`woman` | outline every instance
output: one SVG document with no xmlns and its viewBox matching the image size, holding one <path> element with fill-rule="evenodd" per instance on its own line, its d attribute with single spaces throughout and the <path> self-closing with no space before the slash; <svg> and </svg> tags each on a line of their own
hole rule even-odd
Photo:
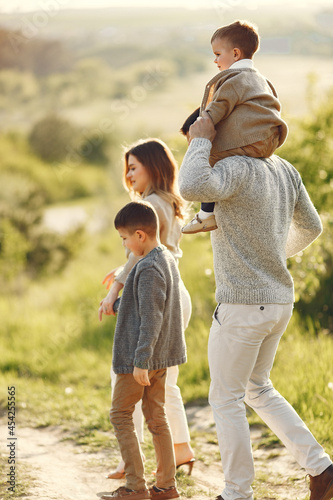
<svg viewBox="0 0 333 500">
<path fill-rule="evenodd" d="M 125 154 L 124 182 L 127 189 L 132 195 L 141 197 L 153 205 L 159 217 L 159 227 L 161 243 L 166 246 L 178 261 L 182 254 L 179 245 L 183 215 L 184 202 L 178 193 L 177 182 L 177 164 L 169 148 L 160 139 L 146 139 L 134 144 Z M 178 367 L 175 366 L 167 369 L 166 390 L 166 411 L 174 442 L 176 466 L 188 465 L 190 475 L 194 461 L 194 453 L 190 445 L 190 437 L 184 408 L 179 387 L 177 385 Z M 111 271 L 104 279 L 103 283 L 107 283 L 108 293 L 101 303 L 106 314 L 114 314 L 113 305 L 125 283 L 128 274 L 138 260 L 133 254 L 129 254 L 127 263 L 122 267 Z M 182 302 L 184 329 L 188 324 L 191 313 L 191 300 L 188 292 L 182 282 Z M 138 404 L 132 418 L 140 441 L 143 442 L 143 419 L 141 409 Z M 115 471 L 111 472 L 107 477 L 111 479 L 116 479 L 124 477 L 124 464 L 122 460 Z M 111 369 L 112 386 L 114 385 L 115 375 Z"/>
</svg>

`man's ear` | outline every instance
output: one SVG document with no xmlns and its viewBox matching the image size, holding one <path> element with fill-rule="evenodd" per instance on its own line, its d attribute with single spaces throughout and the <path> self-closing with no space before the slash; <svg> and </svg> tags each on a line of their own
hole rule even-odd
<svg viewBox="0 0 333 500">
<path fill-rule="evenodd" d="M 234 60 L 235 62 L 241 59 L 242 57 L 242 51 L 238 48 L 234 48 L 233 50 L 233 54 Z"/>
</svg>

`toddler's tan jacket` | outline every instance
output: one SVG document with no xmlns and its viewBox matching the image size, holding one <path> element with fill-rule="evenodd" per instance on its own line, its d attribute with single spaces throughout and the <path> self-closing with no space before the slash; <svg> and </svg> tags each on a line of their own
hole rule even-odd
<svg viewBox="0 0 333 500">
<path fill-rule="evenodd" d="M 206 110 L 212 119 L 216 128 L 217 133 L 213 143 L 211 154 L 238 148 L 268 139 L 271 135 L 279 133 L 278 148 L 284 143 L 288 133 L 288 126 L 280 116 L 281 106 L 276 92 L 272 84 L 257 70 L 253 68 L 230 68 L 215 75 L 206 86 L 201 106 L 200 111 Z"/>
</svg>

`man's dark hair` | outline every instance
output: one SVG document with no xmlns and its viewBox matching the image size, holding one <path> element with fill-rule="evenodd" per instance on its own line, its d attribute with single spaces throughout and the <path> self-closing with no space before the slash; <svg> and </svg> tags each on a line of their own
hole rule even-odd
<svg viewBox="0 0 333 500">
<path fill-rule="evenodd" d="M 185 136 L 186 136 L 188 132 L 190 127 L 196 120 L 200 115 L 200 107 L 198 107 L 195 111 L 191 113 L 191 114 L 185 121 L 180 130 L 181 133 Z"/>
<path fill-rule="evenodd" d="M 156 212 L 152 205 L 150 203 L 143 201 L 134 201 L 136 202 L 131 202 L 124 206 L 117 214 L 114 221 L 115 228 L 118 229 L 122 228 L 128 230 L 132 234 L 137 230 L 141 230 L 148 234 L 149 238 L 156 236 L 158 227 L 158 220 Z"/>
</svg>

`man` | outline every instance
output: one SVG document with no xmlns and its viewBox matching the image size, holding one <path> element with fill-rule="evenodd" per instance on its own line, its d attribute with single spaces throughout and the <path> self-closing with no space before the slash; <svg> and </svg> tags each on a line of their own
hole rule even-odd
<svg viewBox="0 0 333 500">
<path fill-rule="evenodd" d="M 220 160 L 212 169 L 209 164 L 209 156 L 215 133 L 214 125 L 206 112 L 189 128 L 189 147 L 180 170 L 179 179 L 180 191 L 185 200 L 215 202 L 215 212 L 218 228 L 212 234 L 217 306 L 215 310 L 209 338 L 208 352 L 211 380 L 209 399 L 215 419 L 225 480 L 225 488 L 215 500 L 253 500 L 253 491 L 251 487 L 254 477 L 254 469 L 249 430 L 244 401 L 266 422 L 310 476 L 311 500 L 330 500 L 333 496 L 333 463 L 292 407 L 274 388 L 269 377 L 278 343 L 291 317 L 294 298 L 293 281 L 286 264 L 286 259 L 307 247 L 322 231 L 321 221 L 309 197 L 298 172 L 286 161 L 276 156 L 263 159 L 236 156 Z"/>
</svg>

